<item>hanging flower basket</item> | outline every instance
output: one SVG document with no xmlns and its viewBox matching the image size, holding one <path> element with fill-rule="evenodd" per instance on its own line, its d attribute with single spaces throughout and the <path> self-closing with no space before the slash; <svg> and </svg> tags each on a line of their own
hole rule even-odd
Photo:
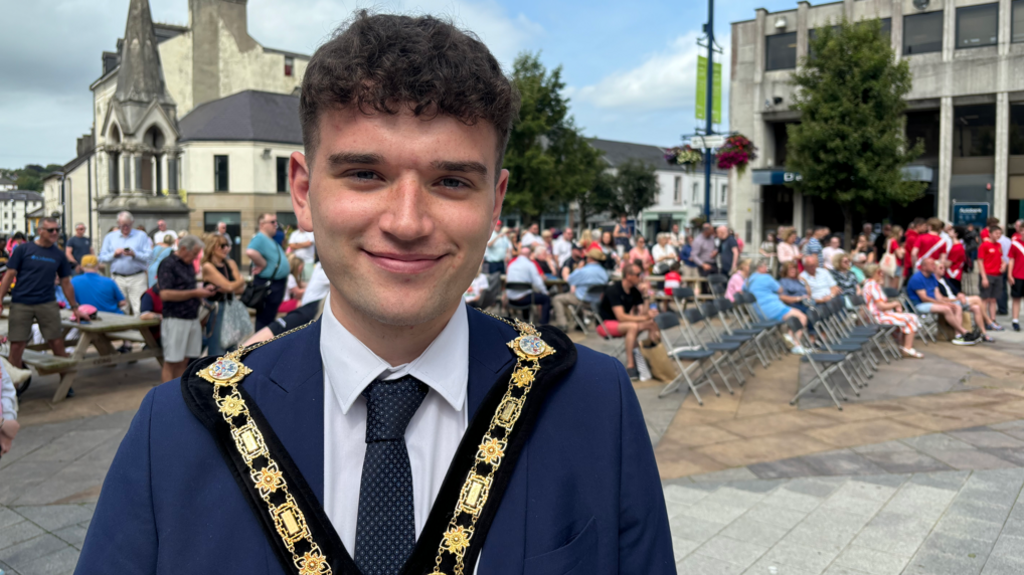
<svg viewBox="0 0 1024 575">
<path fill-rule="evenodd" d="M 717 151 L 717 164 L 720 169 L 727 170 L 735 167 L 739 174 L 743 174 L 748 164 L 757 157 L 756 153 L 757 149 L 749 139 L 742 135 L 737 134 L 727 137 L 725 142 Z"/>
<path fill-rule="evenodd" d="M 684 145 L 671 148 L 665 153 L 664 157 L 669 165 L 681 166 L 688 172 L 692 172 L 694 167 L 701 163 L 703 159 L 703 154 L 689 145 Z"/>
</svg>

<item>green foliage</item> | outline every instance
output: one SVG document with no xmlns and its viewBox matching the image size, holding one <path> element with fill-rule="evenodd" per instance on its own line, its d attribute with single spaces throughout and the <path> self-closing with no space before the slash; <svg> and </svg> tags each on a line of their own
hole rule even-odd
<svg viewBox="0 0 1024 575">
<path fill-rule="evenodd" d="M 561 78 L 561 66 L 549 72 L 539 60 L 539 54 L 522 53 L 515 60 L 512 77 L 522 97 L 520 116 L 512 129 L 503 165 L 511 173 L 505 203 L 507 210 L 520 212 L 527 220 L 588 194 L 606 165 L 601 158 L 601 153 L 588 143 L 568 112 L 569 100 L 560 94 L 565 85 Z"/>
<path fill-rule="evenodd" d="M 63 166 L 56 164 L 50 164 L 44 167 L 36 164 L 28 164 L 24 168 L 16 169 L 0 169 L 0 174 L 14 181 L 18 190 L 24 190 L 41 192 L 43 189 L 43 180 L 50 172 L 61 170 Z"/>
<path fill-rule="evenodd" d="M 852 234 L 853 213 L 894 202 L 906 205 L 924 194 L 926 184 L 902 180 L 901 168 L 919 156 L 924 146 L 909 147 L 903 135 L 905 96 L 911 89 L 912 80 L 907 60 L 897 61 L 888 39 L 882 36 L 879 20 L 850 23 L 844 19 L 837 27 L 820 27 L 810 43 L 809 53 L 813 54 L 793 76 L 792 82 L 797 88 L 795 109 L 801 111 L 801 123 L 788 125 L 787 169 L 800 173 L 803 179 L 790 185 L 804 194 L 819 197 L 839 205 L 845 214 L 847 238 Z"/>
<path fill-rule="evenodd" d="M 615 179 L 617 185 L 620 213 L 634 216 L 640 213 L 644 209 L 653 205 L 659 188 L 655 171 L 655 166 L 636 159 L 631 159 L 619 165 Z"/>
</svg>

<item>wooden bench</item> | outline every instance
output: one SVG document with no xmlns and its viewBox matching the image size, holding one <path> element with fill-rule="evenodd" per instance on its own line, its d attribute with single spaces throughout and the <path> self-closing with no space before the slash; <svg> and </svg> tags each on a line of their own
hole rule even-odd
<svg viewBox="0 0 1024 575">
<path fill-rule="evenodd" d="M 34 368 L 41 375 L 48 375 L 65 371 L 75 368 L 77 361 L 70 357 L 63 357 L 55 356 L 50 353 L 30 350 L 24 350 L 22 357 L 23 365 Z"/>
</svg>

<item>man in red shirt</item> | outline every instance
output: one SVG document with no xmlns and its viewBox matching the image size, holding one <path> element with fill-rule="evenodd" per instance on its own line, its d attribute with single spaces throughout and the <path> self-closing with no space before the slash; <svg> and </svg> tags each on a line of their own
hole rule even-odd
<svg viewBox="0 0 1024 575">
<path fill-rule="evenodd" d="M 1022 239 L 1019 227 L 1022 224 L 1020 219 L 1015 224 L 1018 228 L 1018 232 L 1014 234 L 1008 256 L 1009 260 L 1009 270 L 1008 279 L 1011 288 L 1012 306 L 1012 326 L 1014 331 L 1020 332 L 1019 320 L 1019 316 L 1021 304 L 1021 298 L 1024 298 L 1024 243 Z"/>
<path fill-rule="evenodd" d="M 926 221 L 927 232 L 917 236 L 912 252 L 912 258 L 916 269 L 920 267 L 921 261 L 928 258 L 934 259 L 937 261 L 943 261 L 948 253 L 950 248 L 949 244 L 943 240 L 940 234 L 944 226 L 943 222 L 937 218 L 931 218 Z"/>
<path fill-rule="evenodd" d="M 1002 249 L 998 242 L 1002 234 L 1002 230 L 997 226 L 993 225 L 988 228 L 989 235 L 984 238 L 978 249 L 978 258 L 982 264 L 979 269 L 981 286 L 980 295 L 987 307 L 987 312 L 994 322 L 987 328 L 998 330 L 999 326 L 995 320 L 997 309 L 996 299 L 1001 291 L 1005 290 L 1002 275 L 1006 268 L 1002 258 Z"/>
<path fill-rule="evenodd" d="M 904 270 L 904 277 L 908 279 L 916 270 L 914 264 L 913 253 L 917 239 L 925 222 L 924 218 L 915 218 L 908 226 L 905 234 L 904 249 L 904 260 L 903 264 Z"/>
<path fill-rule="evenodd" d="M 966 232 L 965 228 L 961 226 L 955 226 L 949 232 L 950 237 L 953 244 L 949 250 L 947 257 L 948 263 L 946 277 L 949 283 L 958 295 L 962 290 L 962 280 L 963 268 L 966 261 L 966 251 L 960 238 L 964 236 Z"/>
</svg>

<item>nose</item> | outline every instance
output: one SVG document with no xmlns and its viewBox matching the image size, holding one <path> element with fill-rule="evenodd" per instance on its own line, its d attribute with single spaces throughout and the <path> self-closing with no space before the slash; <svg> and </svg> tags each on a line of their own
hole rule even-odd
<svg viewBox="0 0 1024 575">
<path fill-rule="evenodd" d="M 429 192 L 417 178 L 411 175 L 399 178 L 386 195 L 379 223 L 380 230 L 401 242 L 408 242 L 423 238 L 431 234 L 434 228 L 434 222 L 429 210 L 431 202 Z"/>
</svg>

